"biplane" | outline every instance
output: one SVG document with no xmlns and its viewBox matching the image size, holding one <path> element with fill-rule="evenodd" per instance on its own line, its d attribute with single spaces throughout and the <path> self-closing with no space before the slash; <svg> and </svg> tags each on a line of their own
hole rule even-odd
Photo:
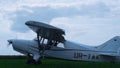
<svg viewBox="0 0 120 68">
<path fill-rule="evenodd" d="M 90 46 L 82 44 L 78 44 L 67 40 L 64 38 L 65 34 L 65 32 L 64 30 L 51 25 L 46 24 L 41 22 L 31 21 L 27 21 L 25 24 L 30 28 L 36 33 L 36 38 L 32 40 L 13 39 L 8 40 L 9 44 L 12 44 L 14 50 L 15 50 L 27 56 L 28 56 L 27 64 L 28 63 L 39 64 L 43 63 L 41 61 L 41 57 L 50 57 L 63 59 L 72 60 L 84 61 L 101 62 L 119 62 L 120 60 L 120 36 L 116 36 L 110 40 L 98 46 Z"/>
</svg>

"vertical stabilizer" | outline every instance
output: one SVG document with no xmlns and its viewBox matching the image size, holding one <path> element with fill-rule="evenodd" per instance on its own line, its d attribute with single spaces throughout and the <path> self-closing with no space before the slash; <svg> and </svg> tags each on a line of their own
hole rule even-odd
<svg viewBox="0 0 120 68">
<path fill-rule="evenodd" d="M 98 50 L 103 51 L 109 51 L 114 52 L 118 52 L 118 51 L 120 48 L 120 36 L 117 36 L 115 37 L 110 40 L 109 40 L 96 48 L 98 48 Z"/>
</svg>

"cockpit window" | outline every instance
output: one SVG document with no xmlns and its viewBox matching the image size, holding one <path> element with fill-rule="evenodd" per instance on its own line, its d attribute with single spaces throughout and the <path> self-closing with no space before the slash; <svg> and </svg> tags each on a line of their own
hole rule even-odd
<svg viewBox="0 0 120 68">
<path fill-rule="evenodd" d="M 43 44 L 48 45 L 55 46 L 59 47 L 64 48 L 64 44 L 60 42 L 57 42 L 49 41 L 46 39 L 44 39 Z M 38 40 L 39 39 L 35 38 L 33 40 L 38 42 Z M 42 43 L 41 40 L 40 43 Z"/>
</svg>

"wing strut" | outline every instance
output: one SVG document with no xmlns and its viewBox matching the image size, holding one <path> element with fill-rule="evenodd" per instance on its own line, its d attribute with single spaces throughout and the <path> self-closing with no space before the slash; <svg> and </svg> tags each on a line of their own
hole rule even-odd
<svg viewBox="0 0 120 68">
<path fill-rule="evenodd" d="M 42 36 L 40 39 L 39 32 L 37 32 L 37 41 L 38 39 L 37 43 L 38 41 L 38 46 L 39 52 L 40 54 L 40 50 L 43 48 L 40 46 L 40 41 L 42 40 Z"/>
<path fill-rule="evenodd" d="M 43 46 L 44 42 L 45 39 L 41 37 L 39 31 L 37 33 L 37 38 L 38 42 L 37 40 L 38 44 L 39 54 L 43 54 L 45 49 L 44 44 Z"/>
</svg>

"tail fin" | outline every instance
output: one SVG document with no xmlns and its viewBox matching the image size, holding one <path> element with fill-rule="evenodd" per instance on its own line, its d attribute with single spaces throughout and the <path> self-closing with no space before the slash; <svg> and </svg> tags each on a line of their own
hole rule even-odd
<svg viewBox="0 0 120 68">
<path fill-rule="evenodd" d="M 97 47 L 100 51 L 105 51 L 118 52 L 118 51 L 120 48 L 120 36 L 117 36 L 108 41 Z"/>
</svg>

